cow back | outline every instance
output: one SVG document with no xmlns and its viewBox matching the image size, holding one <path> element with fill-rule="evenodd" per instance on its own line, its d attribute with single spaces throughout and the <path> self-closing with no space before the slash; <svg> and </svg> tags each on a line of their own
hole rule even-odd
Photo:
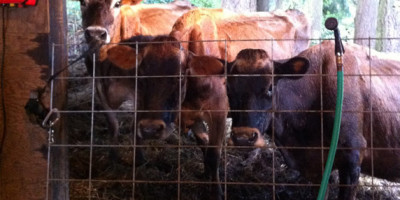
<svg viewBox="0 0 400 200">
<path fill-rule="evenodd" d="M 182 41 L 194 41 L 211 40 L 205 42 L 192 42 L 184 47 L 199 55 L 210 55 L 225 59 L 232 62 L 239 51 L 246 48 L 258 48 L 266 50 L 272 57 L 278 59 L 287 58 L 298 53 L 308 47 L 310 34 L 310 29 L 307 20 L 304 15 L 298 11 L 277 12 L 275 13 L 266 12 L 248 13 L 242 14 L 234 13 L 221 9 L 196 9 L 182 15 L 176 22 L 172 30 L 171 35 Z M 222 40 L 220 42 L 212 40 Z M 234 41 L 236 40 L 244 40 L 242 41 Z"/>
</svg>

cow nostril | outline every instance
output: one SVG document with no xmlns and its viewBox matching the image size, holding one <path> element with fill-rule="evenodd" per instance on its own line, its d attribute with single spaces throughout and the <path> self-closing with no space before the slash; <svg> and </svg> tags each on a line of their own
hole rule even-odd
<svg viewBox="0 0 400 200">
<path fill-rule="evenodd" d="M 149 127 L 146 127 L 142 128 L 142 131 L 146 133 L 152 133 L 153 131 L 153 129 Z"/>
<path fill-rule="evenodd" d="M 231 131 L 230 136 L 232 140 L 236 140 L 236 137 L 234 131 Z"/>
<path fill-rule="evenodd" d="M 156 131 L 159 132 L 163 131 L 164 127 L 161 123 L 157 128 Z"/>
<path fill-rule="evenodd" d="M 254 142 L 258 139 L 258 136 L 256 132 L 253 132 L 251 138 L 250 136 L 249 141 Z"/>
<path fill-rule="evenodd" d="M 105 40 L 107 39 L 107 31 L 106 33 L 105 31 L 100 34 L 100 39 Z"/>
<path fill-rule="evenodd" d="M 90 40 L 91 39 L 91 35 L 89 30 L 86 30 L 84 33 L 84 35 L 86 40 Z"/>
</svg>

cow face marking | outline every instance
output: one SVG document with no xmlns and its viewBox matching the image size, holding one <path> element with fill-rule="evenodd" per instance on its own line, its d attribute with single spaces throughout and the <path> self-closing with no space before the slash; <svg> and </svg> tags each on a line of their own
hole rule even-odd
<svg viewBox="0 0 400 200">
<path fill-rule="evenodd" d="M 182 58 L 183 53 L 180 48 L 180 44 L 174 39 L 169 37 L 158 37 L 153 40 L 154 44 L 148 44 L 143 51 L 141 61 L 138 67 L 138 96 L 137 109 L 144 112 L 138 112 L 138 120 L 139 124 L 144 120 L 161 121 L 167 125 L 161 132 L 165 133 L 158 138 L 162 138 L 169 132 L 165 130 L 174 122 L 180 105 L 184 99 L 186 79 L 184 76 L 186 72 Z M 139 129 L 145 139 L 152 134 Z"/>
<path fill-rule="evenodd" d="M 80 0 L 81 4 L 82 20 L 82 24 L 85 31 L 85 39 L 90 45 L 94 45 L 108 43 L 111 41 L 111 35 L 114 35 L 113 30 L 114 22 L 119 16 L 120 12 L 120 8 L 124 3 L 120 0 Z"/>
<path fill-rule="evenodd" d="M 280 79 L 286 78 L 293 79 L 301 76 L 280 76 L 290 74 L 303 74 L 307 71 L 309 63 L 306 59 L 298 57 L 279 62 L 272 61 L 264 50 L 254 49 L 244 49 L 238 54 L 229 74 L 233 76 L 228 76 L 228 93 L 232 119 L 232 140 L 235 145 L 256 146 L 260 146 L 265 145 L 260 134 L 267 131 L 270 125 L 274 108 L 275 91 L 279 90 L 278 83 Z"/>
<path fill-rule="evenodd" d="M 112 8 L 117 8 L 121 7 L 122 2 L 120 1 L 122 0 L 113 0 L 115 1 L 111 4 Z"/>
</svg>

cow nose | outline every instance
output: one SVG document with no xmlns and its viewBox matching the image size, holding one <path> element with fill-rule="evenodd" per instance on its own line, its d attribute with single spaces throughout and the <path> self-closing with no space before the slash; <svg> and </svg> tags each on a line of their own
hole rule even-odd
<svg viewBox="0 0 400 200">
<path fill-rule="evenodd" d="M 88 27 L 85 31 L 85 38 L 88 42 L 95 41 L 101 42 L 104 43 L 108 43 L 108 33 L 106 29 L 101 27 Z"/>
<path fill-rule="evenodd" d="M 166 128 L 166 124 L 161 120 L 140 120 L 139 122 L 139 126 L 140 136 L 145 139 L 157 139 L 162 138 Z"/>
<path fill-rule="evenodd" d="M 241 128 L 232 128 L 231 136 L 231 140 L 232 140 L 234 145 L 239 146 L 254 146 L 261 147 L 265 145 L 264 141 L 260 133 L 257 129 L 253 128 L 243 127 L 239 127 Z"/>
<path fill-rule="evenodd" d="M 235 133 L 237 132 L 232 131 L 231 133 L 231 137 L 234 143 L 234 145 L 239 146 L 254 146 L 254 144 L 257 140 L 257 133 L 253 132 L 254 133 L 249 133 L 249 136 L 241 134 Z"/>
</svg>

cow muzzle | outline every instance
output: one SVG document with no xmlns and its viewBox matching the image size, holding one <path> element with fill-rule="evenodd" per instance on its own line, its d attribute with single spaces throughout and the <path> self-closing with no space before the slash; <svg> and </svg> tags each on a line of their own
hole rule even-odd
<svg viewBox="0 0 400 200">
<path fill-rule="evenodd" d="M 243 127 L 238 127 L 236 128 L 232 128 L 231 135 L 229 143 L 236 146 L 249 146 L 262 147 L 266 145 L 264 140 L 259 130 L 255 128 Z"/>
<path fill-rule="evenodd" d="M 147 119 L 143 120 L 140 120 L 138 123 L 139 130 L 138 132 L 138 136 L 143 139 L 165 139 L 168 134 L 166 130 L 166 126 L 165 122 L 161 120 L 156 120 Z"/>
<path fill-rule="evenodd" d="M 110 42 L 110 37 L 108 32 L 105 28 L 98 26 L 91 26 L 85 29 L 85 38 L 88 43 L 98 43 L 105 44 Z"/>
</svg>

